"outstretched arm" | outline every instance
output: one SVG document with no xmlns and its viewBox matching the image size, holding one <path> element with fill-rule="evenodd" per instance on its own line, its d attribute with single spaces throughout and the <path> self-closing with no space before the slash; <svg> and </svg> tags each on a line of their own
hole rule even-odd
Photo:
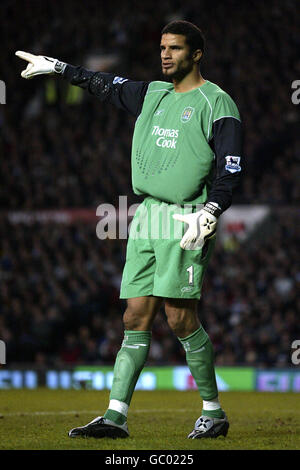
<svg viewBox="0 0 300 470">
<path fill-rule="evenodd" d="M 21 72 L 21 76 L 26 79 L 30 79 L 36 76 L 44 74 L 59 74 L 73 85 L 79 86 L 98 98 L 102 101 L 105 101 L 113 104 L 119 108 L 124 110 L 137 117 L 141 112 L 145 95 L 150 82 L 128 80 L 129 79 L 116 76 L 111 73 L 96 72 L 88 70 L 81 66 L 73 66 L 48 56 L 36 55 L 21 51 L 17 51 L 15 55 L 28 62 L 26 69 Z"/>
<path fill-rule="evenodd" d="M 119 108 L 124 110 L 136 117 L 139 115 L 142 109 L 144 98 L 148 88 L 149 82 L 128 80 L 130 79 L 117 76 L 111 73 L 97 72 L 88 70 L 81 66 L 75 67 L 71 65 L 67 65 L 63 72 L 63 77 L 73 85 L 79 86 L 87 90 L 102 101 L 108 102 L 113 104 Z"/>
</svg>

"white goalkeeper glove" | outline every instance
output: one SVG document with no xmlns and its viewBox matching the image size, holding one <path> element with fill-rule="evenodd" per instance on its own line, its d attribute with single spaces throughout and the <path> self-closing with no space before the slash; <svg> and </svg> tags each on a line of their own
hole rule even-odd
<svg viewBox="0 0 300 470">
<path fill-rule="evenodd" d="M 64 70 L 67 64 L 64 63 L 56 59 L 50 57 L 39 55 L 34 55 L 30 53 L 21 51 L 16 51 L 15 55 L 28 62 L 26 69 L 21 72 L 21 76 L 26 79 L 30 79 L 38 75 L 44 74 L 63 73 Z"/>
<path fill-rule="evenodd" d="M 187 250 L 192 250 L 201 249 L 206 241 L 207 240 L 214 237 L 216 233 L 218 217 L 221 213 L 221 208 L 215 203 L 207 202 L 204 208 L 197 212 L 189 214 L 174 214 L 173 217 L 176 220 L 187 223 L 189 226 L 181 240 L 180 243 L 181 248 Z"/>
</svg>

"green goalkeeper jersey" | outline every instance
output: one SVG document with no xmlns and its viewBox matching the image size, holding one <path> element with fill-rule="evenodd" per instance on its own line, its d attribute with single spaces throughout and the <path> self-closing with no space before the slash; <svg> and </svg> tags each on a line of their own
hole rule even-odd
<svg viewBox="0 0 300 470">
<path fill-rule="evenodd" d="M 136 120 L 132 148 L 132 177 L 133 191 L 139 195 L 151 196 L 162 201 L 182 205 L 189 203 L 195 205 L 208 201 L 217 203 L 223 212 L 231 205 L 233 189 L 239 184 L 241 168 L 242 130 L 239 112 L 232 98 L 217 85 L 207 80 L 201 87 L 182 93 L 175 92 L 173 84 L 161 81 L 135 81 L 108 73 L 90 71 L 80 66 L 67 65 L 63 73 L 64 78 L 74 85 L 84 88 L 104 102 L 112 104 L 134 116 Z"/>
<path fill-rule="evenodd" d="M 141 112 L 137 119 L 134 131 L 132 150 L 132 179 L 133 189 L 136 194 L 145 194 L 166 202 L 180 204 L 194 204 L 206 202 L 212 185 L 215 167 L 214 163 L 215 155 L 214 150 L 210 144 L 213 136 L 213 124 L 218 120 L 229 117 L 240 120 L 239 112 L 232 98 L 217 85 L 207 80 L 203 85 L 190 91 L 181 93 L 175 92 L 173 84 L 160 81 L 151 82 L 145 96 Z"/>
</svg>

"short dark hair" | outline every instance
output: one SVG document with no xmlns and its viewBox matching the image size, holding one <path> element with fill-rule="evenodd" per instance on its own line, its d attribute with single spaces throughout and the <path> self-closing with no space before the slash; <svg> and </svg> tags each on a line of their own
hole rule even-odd
<svg viewBox="0 0 300 470">
<path fill-rule="evenodd" d="M 199 48 L 204 54 L 205 39 L 203 34 L 201 30 L 197 26 L 190 22 L 183 20 L 176 20 L 166 25 L 162 30 L 161 34 L 165 34 L 169 33 L 182 35 L 186 37 L 186 42 L 190 48 L 190 52 L 191 54 Z"/>
</svg>

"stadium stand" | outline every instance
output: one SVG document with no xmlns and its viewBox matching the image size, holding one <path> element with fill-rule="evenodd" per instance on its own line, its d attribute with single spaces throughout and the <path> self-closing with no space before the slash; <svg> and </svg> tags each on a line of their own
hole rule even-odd
<svg viewBox="0 0 300 470">
<path fill-rule="evenodd" d="M 122 315 L 126 303 L 118 298 L 127 240 L 98 240 L 94 223 L 86 224 L 76 222 L 70 225 L 47 222 L 13 223 L 9 215 L 13 212 L 86 208 L 95 211 L 101 202 L 117 205 L 119 195 L 128 195 L 128 204 L 139 203 L 130 186 L 130 147 L 134 121 L 125 113 L 108 106 L 55 78 L 39 78 L 26 82 L 20 78 L 21 64 L 13 53 L 19 49 L 48 55 L 73 64 L 91 65 L 93 58 L 112 61 L 110 71 L 137 80 L 160 79 L 159 45 L 160 31 L 167 22 L 175 18 L 186 19 L 200 25 L 208 42 L 202 68 L 203 75 L 226 90 L 238 104 L 244 124 L 244 178 L 234 197 L 233 204 L 265 204 L 271 207 L 273 226 L 262 240 L 259 236 L 250 244 L 237 242 L 230 248 L 219 244 L 208 269 L 199 310 L 201 318 L 215 346 L 217 365 L 257 365 L 263 367 L 284 367 L 289 365 L 291 342 L 300 336 L 297 314 L 300 304 L 296 294 L 299 287 L 299 178 L 300 152 L 298 143 L 299 108 L 291 100 L 291 83 L 300 77 L 299 42 L 296 0 L 256 2 L 254 8 L 249 8 L 248 2 L 229 1 L 225 2 L 191 0 L 184 6 L 178 1 L 132 2 L 133 15 L 128 15 L 128 3 L 119 1 L 102 3 L 95 0 L 84 2 L 64 1 L 39 2 L 30 0 L 19 10 L 17 1 L 4 1 L 1 5 L 2 16 L 0 69 L 7 88 L 7 104 L 0 107 L 0 151 L 2 155 L 0 176 L 1 238 L 0 265 L 0 338 L 6 342 L 9 364 L 23 362 L 49 366 L 64 364 L 112 364 L 123 336 Z M 184 351 L 170 331 L 162 311 L 155 321 L 149 364 L 184 364 Z M 230 10 L 230 22 L 224 21 Z"/>
</svg>

